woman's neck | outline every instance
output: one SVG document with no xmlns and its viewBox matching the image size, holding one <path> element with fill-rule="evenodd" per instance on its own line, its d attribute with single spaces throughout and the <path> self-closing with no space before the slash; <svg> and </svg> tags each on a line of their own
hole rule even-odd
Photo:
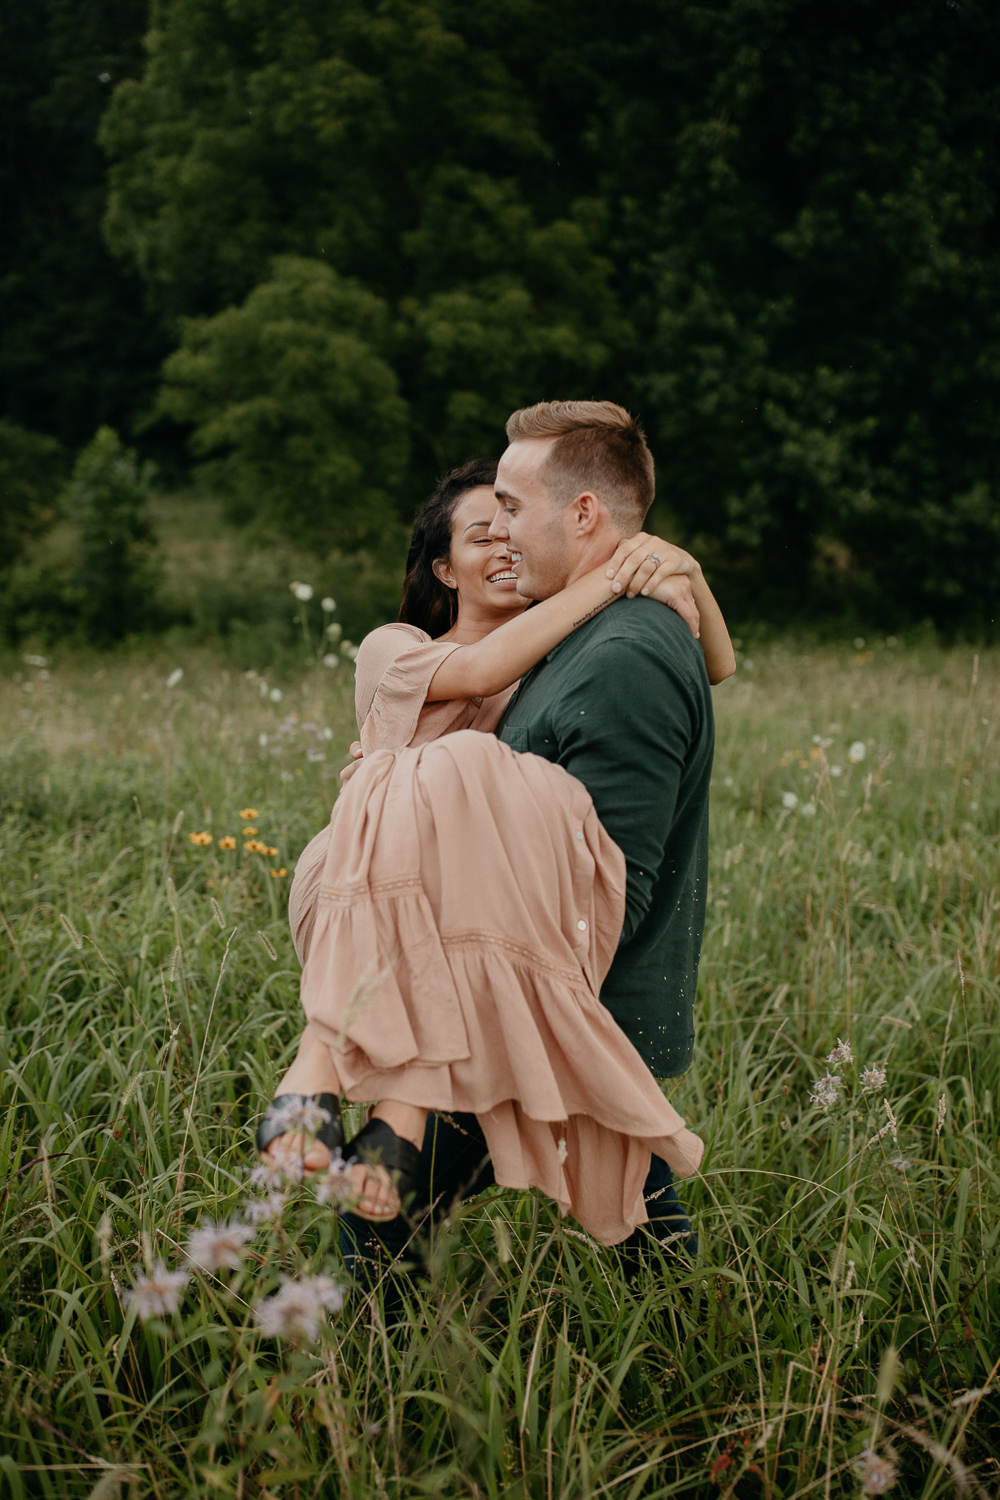
<svg viewBox="0 0 1000 1500">
<path fill-rule="evenodd" d="M 472 607 L 464 607 L 460 601 L 456 623 L 438 639 L 464 645 L 471 645 L 481 640 L 508 621 L 515 618 L 523 611 L 517 608 L 511 608 L 500 610 L 488 610 Z M 527 600 L 522 608 L 528 608 Z"/>
</svg>

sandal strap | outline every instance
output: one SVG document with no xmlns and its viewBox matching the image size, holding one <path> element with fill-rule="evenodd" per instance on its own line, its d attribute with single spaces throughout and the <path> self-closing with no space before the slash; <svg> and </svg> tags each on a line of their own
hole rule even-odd
<svg viewBox="0 0 1000 1500">
<path fill-rule="evenodd" d="M 272 1101 L 259 1124 L 256 1133 L 256 1149 L 262 1153 L 272 1140 L 288 1132 L 288 1125 L 281 1120 L 280 1112 L 289 1105 L 300 1107 L 312 1102 L 330 1114 L 330 1120 L 322 1123 L 315 1134 L 315 1140 L 325 1145 L 332 1153 L 343 1145 L 343 1130 L 339 1097 L 331 1092 L 310 1095 L 296 1094 L 285 1094 L 278 1096 Z"/>
<path fill-rule="evenodd" d="M 390 1172 L 403 1206 L 416 1190 L 420 1156 L 420 1151 L 408 1140 L 398 1135 L 386 1121 L 371 1118 L 344 1149 L 344 1163 L 358 1162 L 383 1166 Z"/>
</svg>

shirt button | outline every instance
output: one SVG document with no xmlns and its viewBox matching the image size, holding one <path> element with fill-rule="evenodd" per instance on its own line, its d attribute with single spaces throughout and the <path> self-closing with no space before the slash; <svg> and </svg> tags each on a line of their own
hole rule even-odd
<svg viewBox="0 0 1000 1500">
<path fill-rule="evenodd" d="M 587 931 L 587 925 L 586 920 L 580 919 L 577 924 L 578 929 L 582 932 Z"/>
</svg>

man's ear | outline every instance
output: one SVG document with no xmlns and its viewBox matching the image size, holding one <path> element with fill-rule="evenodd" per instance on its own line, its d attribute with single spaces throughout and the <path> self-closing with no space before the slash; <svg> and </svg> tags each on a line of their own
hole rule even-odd
<svg viewBox="0 0 1000 1500">
<path fill-rule="evenodd" d="M 600 527 L 603 516 L 603 508 L 602 503 L 597 496 L 590 492 L 583 492 L 572 502 L 575 526 L 578 536 L 590 536 Z"/>
<path fill-rule="evenodd" d="M 437 558 L 432 564 L 432 570 L 436 578 L 447 587 L 453 590 L 457 590 L 457 582 L 447 558 Z"/>
</svg>

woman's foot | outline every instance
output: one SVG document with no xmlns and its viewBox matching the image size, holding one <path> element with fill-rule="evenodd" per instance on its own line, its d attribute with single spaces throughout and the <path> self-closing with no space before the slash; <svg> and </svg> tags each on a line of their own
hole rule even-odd
<svg viewBox="0 0 1000 1500">
<path fill-rule="evenodd" d="M 355 1186 L 360 1188 L 360 1197 L 352 1209 L 359 1217 L 372 1222 L 386 1222 L 396 1217 L 406 1207 L 416 1188 L 417 1173 L 427 1111 L 388 1100 L 374 1107 L 371 1118 L 345 1150 L 345 1161 L 352 1164 Z"/>
<path fill-rule="evenodd" d="M 339 1105 L 340 1081 L 327 1046 L 312 1036 L 307 1028 L 301 1039 L 296 1057 L 279 1084 L 276 1093 L 276 1104 L 285 1096 L 325 1097 L 321 1108 L 334 1115 L 338 1130 L 330 1131 L 324 1125 L 322 1138 L 311 1128 L 309 1133 L 288 1129 L 263 1141 L 258 1136 L 258 1147 L 264 1159 L 279 1167 L 284 1163 L 293 1164 L 308 1173 L 323 1171 L 330 1165 L 332 1154 L 343 1143 Z M 327 1095 L 332 1097 L 336 1110 L 332 1109 Z"/>
</svg>

